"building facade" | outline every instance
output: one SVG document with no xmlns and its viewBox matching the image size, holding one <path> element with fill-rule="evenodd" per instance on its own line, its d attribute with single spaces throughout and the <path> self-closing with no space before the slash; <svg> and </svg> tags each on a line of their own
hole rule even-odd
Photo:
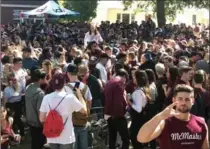
<svg viewBox="0 0 210 149">
<path fill-rule="evenodd" d="M 133 21 L 138 21 L 136 22 L 141 23 L 142 20 L 145 20 L 145 15 L 148 14 L 153 14 L 152 9 L 153 8 L 149 8 L 148 7 L 147 12 L 136 12 L 135 14 L 135 10 L 137 6 L 134 2 L 134 4 L 133 7 L 129 8 L 128 10 L 124 10 L 124 6 L 122 3 L 122 1 L 99 1 L 99 4 L 97 10 L 97 15 L 94 21 L 99 23 L 102 21 L 109 21 L 112 23 L 116 22 L 118 20 L 121 22 L 127 22 L 129 23 Z M 183 12 L 179 13 L 177 13 L 177 15 L 174 21 L 173 22 L 167 21 L 167 23 L 175 23 L 173 24 L 185 23 L 188 25 L 193 25 L 197 23 L 201 23 L 207 25 L 209 24 L 209 10 L 205 9 L 186 8 Z M 155 16 L 154 16 L 152 18 L 156 23 L 157 21 Z M 137 3 L 139 2 L 137 1 L 136 1 Z"/>
<path fill-rule="evenodd" d="M 20 16 L 20 12 L 23 11 L 31 10 L 47 2 L 48 0 L 17 0 L 2 0 L 1 3 L 1 24 L 6 24 L 15 20 L 15 21 L 19 21 L 21 17 Z"/>
</svg>

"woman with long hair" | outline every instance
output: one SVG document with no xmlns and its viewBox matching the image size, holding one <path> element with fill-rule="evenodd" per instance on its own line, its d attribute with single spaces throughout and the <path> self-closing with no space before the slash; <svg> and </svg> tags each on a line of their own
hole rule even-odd
<svg viewBox="0 0 210 149">
<path fill-rule="evenodd" d="M 139 143 L 137 140 L 137 136 L 138 132 L 141 127 L 145 123 L 147 118 L 144 115 L 143 110 L 147 103 L 151 101 L 151 97 L 149 88 L 149 84 L 148 77 L 145 71 L 143 70 L 138 70 L 135 72 L 134 83 L 135 83 L 137 87 L 135 91 L 132 93 L 131 97 L 128 97 L 127 101 L 129 105 L 131 108 L 130 110 L 132 122 L 131 124 L 130 131 L 131 139 L 134 149 L 141 149 L 143 148 L 143 144 Z"/>
<path fill-rule="evenodd" d="M 90 24 L 90 26 L 89 30 L 85 35 L 84 42 L 84 46 L 87 47 L 88 43 L 92 42 L 93 41 L 94 41 L 98 44 L 102 42 L 103 42 L 103 40 L 98 30 L 97 29 L 96 25 L 92 24 Z"/>
<path fill-rule="evenodd" d="M 163 87 L 166 97 L 168 97 L 171 90 L 174 86 L 179 76 L 179 74 L 178 67 L 174 66 L 170 67 L 169 67 L 166 72 L 166 76 L 167 78 L 168 84 L 164 84 Z"/>
<path fill-rule="evenodd" d="M 163 84 L 162 86 L 164 90 L 165 96 L 166 96 L 165 105 L 170 105 L 168 104 L 172 103 L 173 91 L 174 89 L 179 76 L 179 71 L 177 66 L 173 66 L 168 68 L 166 74 L 168 84 L 167 82 L 167 84 Z"/>
<path fill-rule="evenodd" d="M 12 126 L 13 124 L 13 119 L 8 112 L 5 106 L 2 105 L 1 108 L 1 149 L 8 149 L 10 144 L 11 145 L 19 144 L 21 139 L 20 135 L 14 133 Z"/>
<path fill-rule="evenodd" d="M 42 64 L 42 68 L 46 73 L 46 77 L 47 83 L 50 79 L 51 81 L 52 75 L 52 71 L 53 67 L 51 61 L 49 60 L 44 60 Z"/>
<path fill-rule="evenodd" d="M 60 45 L 57 49 L 57 51 L 55 53 L 55 63 L 54 61 L 55 64 L 53 65 L 61 67 L 63 69 L 66 64 L 67 64 L 66 59 L 66 55 L 65 57 L 66 50 L 61 46 Z"/>
<path fill-rule="evenodd" d="M 156 82 L 156 79 L 154 71 L 150 69 L 146 69 L 145 71 L 146 71 L 148 77 L 149 83 L 149 89 L 150 87 L 152 101 L 155 101 L 158 94 L 155 82 Z"/>
<path fill-rule="evenodd" d="M 5 98 L 6 107 L 10 109 L 14 112 L 14 129 L 16 133 L 19 129 L 22 137 L 24 138 L 25 135 L 24 130 L 24 125 L 21 119 L 22 113 L 22 102 L 23 102 L 22 98 L 24 90 L 24 89 L 20 87 L 20 85 L 15 77 L 14 73 L 10 73 L 7 77 L 8 82 L 8 86 L 4 89 L 3 96 L 4 100 Z M 18 128 L 18 130 L 16 129 L 15 124 Z"/>
</svg>

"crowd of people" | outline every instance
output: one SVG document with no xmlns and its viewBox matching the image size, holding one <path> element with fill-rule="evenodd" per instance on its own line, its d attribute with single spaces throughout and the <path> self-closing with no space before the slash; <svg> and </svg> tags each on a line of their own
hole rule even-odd
<svg viewBox="0 0 210 149">
<path fill-rule="evenodd" d="M 29 22 L 21 23 L 10 23 L 6 25 L 1 25 L 1 92 L 1 114 L 1 149 L 6 149 L 10 146 L 24 142 L 26 138 L 25 129 L 26 125 L 23 121 L 24 116 L 30 129 L 31 141 L 31 149 L 42 149 L 46 143 L 53 149 L 87 149 L 91 146 L 88 141 L 88 129 L 91 115 L 99 111 L 90 109 L 97 107 L 104 108 L 103 113 L 98 118 L 107 120 L 109 137 L 108 148 L 115 149 L 119 146 L 123 149 L 129 149 L 130 144 L 135 149 L 141 149 L 148 147 L 155 149 L 159 146 L 160 149 L 209 149 L 208 128 L 210 102 L 209 69 L 209 27 L 199 24 L 193 26 L 167 24 L 164 28 L 158 28 L 149 16 L 139 25 L 135 22 L 128 24 L 119 22 L 113 23 L 107 22 L 101 22 L 100 26 L 75 21 L 66 24 L 60 23 L 33 23 Z M 130 121 L 127 120 L 125 115 L 130 115 Z M 117 138 L 121 139 L 121 145 L 118 144 Z"/>
</svg>

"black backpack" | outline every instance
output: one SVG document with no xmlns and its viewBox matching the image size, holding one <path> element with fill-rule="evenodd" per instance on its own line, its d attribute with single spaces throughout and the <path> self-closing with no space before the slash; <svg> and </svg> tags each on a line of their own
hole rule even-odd
<svg viewBox="0 0 210 149">
<path fill-rule="evenodd" d="M 155 111 L 157 111 L 157 107 L 156 106 L 155 101 L 147 100 L 147 103 L 144 108 L 143 107 L 141 114 L 142 112 L 143 116 L 145 116 L 148 120 L 152 118 L 156 113 Z M 140 89 L 145 93 L 146 94 L 144 89 Z"/>
<path fill-rule="evenodd" d="M 149 100 L 145 106 L 142 110 L 141 113 L 136 112 L 135 110 L 131 108 L 130 115 L 131 113 L 131 117 L 141 117 L 146 121 L 150 120 L 156 113 L 157 112 L 155 112 L 157 108 L 156 109 L 155 102 L 150 100 Z M 141 88 L 141 89 L 144 93 L 145 95 L 145 90 Z"/>
<path fill-rule="evenodd" d="M 205 118 L 206 115 L 205 114 L 206 107 L 205 106 L 205 92 L 201 91 L 199 93 L 195 93 L 195 101 L 193 107 L 192 105 L 191 113 L 197 116 L 199 116 Z"/>
</svg>

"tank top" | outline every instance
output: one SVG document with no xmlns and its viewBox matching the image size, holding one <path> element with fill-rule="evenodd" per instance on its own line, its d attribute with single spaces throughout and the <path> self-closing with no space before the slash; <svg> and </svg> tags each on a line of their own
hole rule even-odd
<svg viewBox="0 0 210 149">
<path fill-rule="evenodd" d="M 177 117 L 172 117 L 166 120 L 165 121 L 165 126 L 160 136 L 159 137 L 160 145 L 160 149 L 201 149 L 207 133 L 207 130 L 205 126 L 205 123 L 201 118 L 194 115 L 191 115 L 191 117 L 189 121 L 182 121 L 176 118 Z"/>
</svg>

